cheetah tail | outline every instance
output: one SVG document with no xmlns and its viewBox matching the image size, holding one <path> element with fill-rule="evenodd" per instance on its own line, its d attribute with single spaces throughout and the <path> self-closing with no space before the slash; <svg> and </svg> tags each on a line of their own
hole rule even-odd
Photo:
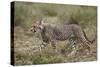
<svg viewBox="0 0 100 67">
<path fill-rule="evenodd" d="M 96 34 L 94 39 L 93 37 L 93 40 L 90 41 L 87 37 L 84 31 L 83 32 L 85 37 L 87 41 L 91 43 L 91 44 L 95 42 L 97 38 Z"/>
</svg>

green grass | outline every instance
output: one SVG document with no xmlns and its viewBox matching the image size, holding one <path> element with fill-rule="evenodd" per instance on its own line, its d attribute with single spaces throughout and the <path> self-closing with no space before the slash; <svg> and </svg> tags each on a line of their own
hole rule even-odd
<svg viewBox="0 0 100 67">
<path fill-rule="evenodd" d="M 78 25 L 79 23 L 82 28 L 83 28 L 86 33 L 86 34 L 90 40 L 94 38 L 94 37 L 97 33 L 96 34 L 97 28 L 96 30 L 97 24 L 97 7 L 93 6 L 83 6 L 65 5 L 45 4 L 37 3 L 33 3 L 27 2 L 29 3 L 23 2 L 15 2 L 15 8 L 14 27 L 14 39 L 15 57 L 15 65 L 21 65 L 36 64 L 40 64 L 57 63 L 75 62 L 88 61 L 93 61 L 97 59 L 96 55 L 97 43 L 96 41 L 92 46 L 92 50 L 96 53 L 94 53 L 91 55 L 86 55 L 83 47 L 79 45 L 79 51 L 77 55 L 75 56 L 68 56 L 68 55 L 71 51 L 71 49 L 68 49 L 69 44 L 67 43 L 69 42 L 58 42 L 57 45 L 57 52 L 55 52 L 52 48 L 50 44 L 44 49 L 41 50 L 43 51 L 39 51 L 39 48 L 36 46 L 40 46 L 38 45 L 41 44 L 41 41 L 38 37 L 37 39 L 38 34 L 29 33 L 29 31 L 28 31 L 34 20 L 38 20 L 42 18 L 45 19 L 46 22 L 51 23 L 75 23 L 72 21 L 78 21 Z M 74 19 L 75 20 L 70 19 L 72 16 Z M 66 22 L 69 21 L 71 22 Z"/>
</svg>

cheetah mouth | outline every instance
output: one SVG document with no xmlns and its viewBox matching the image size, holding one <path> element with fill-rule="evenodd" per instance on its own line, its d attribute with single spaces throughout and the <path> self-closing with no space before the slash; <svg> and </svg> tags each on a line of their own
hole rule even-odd
<svg viewBox="0 0 100 67">
<path fill-rule="evenodd" d="M 29 30 L 34 33 L 37 31 L 33 30 Z"/>
</svg>

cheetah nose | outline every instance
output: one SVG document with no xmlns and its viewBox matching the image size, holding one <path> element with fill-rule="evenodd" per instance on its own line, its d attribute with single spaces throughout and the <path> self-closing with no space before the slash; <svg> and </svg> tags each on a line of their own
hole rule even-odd
<svg viewBox="0 0 100 67">
<path fill-rule="evenodd" d="M 34 32 L 36 32 L 35 29 Z"/>
</svg>

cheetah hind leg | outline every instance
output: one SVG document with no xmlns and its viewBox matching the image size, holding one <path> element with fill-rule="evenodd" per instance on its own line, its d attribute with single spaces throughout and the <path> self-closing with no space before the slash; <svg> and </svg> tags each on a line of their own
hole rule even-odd
<svg viewBox="0 0 100 67">
<path fill-rule="evenodd" d="M 92 53 L 91 49 L 90 44 L 89 42 L 84 42 L 85 45 L 84 46 L 87 50 L 87 55 L 88 55 Z"/>
<path fill-rule="evenodd" d="M 72 50 L 70 54 L 67 56 L 75 56 L 77 51 L 76 46 L 77 42 L 76 39 L 70 38 L 69 40 Z"/>
</svg>

